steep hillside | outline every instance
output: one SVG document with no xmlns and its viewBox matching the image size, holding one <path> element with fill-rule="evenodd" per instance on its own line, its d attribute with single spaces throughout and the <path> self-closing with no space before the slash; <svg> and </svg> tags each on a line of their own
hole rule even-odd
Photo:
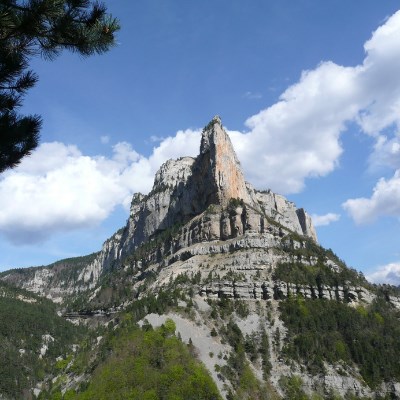
<svg viewBox="0 0 400 400">
<path fill-rule="evenodd" d="M 57 314 L 55 305 L 48 300 L 32 294 L 24 290 L 18 289 L 0 280 L 0 394 L 7 398 L 29 398 L 31 388 L 35 387 L 36 383 L 44 380 L 55 371 L 58 357 L 68 352 L 73 352 L 88 331 L 82 326 L 75 326 L 68 322 Z"/>
<path fill-rule="evenodd" d="M 395 287 L 370 285 L 360 273 L 351 269 L 331 251 L 319 246 L 311 219 L 305 211 L 283 197 L 270 191 L 258 191 L 246 182 L 229 138 L 217 116 L 203 130 L 199 156 L 166 161 L 156 175 L 152 191 L 148 195 L 134 194 L 127 225 L 106 241 L 101 252 L 85 257 L 61 261 L 46 267 L 7 271 L 0 276 L 4 281 L 53 300 L 67 320 L 91 326 L 92 338 L 74 354 L 70 354 L 70 363 L 55 378 L 56 386 L 43 385 L 42 397 L 89 398 L 96 387 L 107 393 L 113 378 L 101 380 L 114 369 L 122 371 L 118 378 L 128 386 L 140 381 L 139 377 L 126 371 L 127 360 L 115 358 L 115 354 L 124 353 L 130 339 L 139 346 L 151 324 L 156 331 L 171 318 L 175 323 L 177 337 L 205 364 L 223 399 L 357 399 L 400 399 L 400 292 Z M 153 399 L 171 398 L 158 389 L 160 383 L 154 383 Z M 149 387 L 142 386 L 138 394 L 133 393 L 131 398 L 141 398 Z M 157 374 L 168 373 L 159 367 Z M 175 398 L 190 398 L 177 393 Z M 149 357 L 139 352 L 137 357 Z M 209 398 L 193 394 L 194 398 Z M 111 394 L 101 398 L 115 398 Z"/>
</svg>

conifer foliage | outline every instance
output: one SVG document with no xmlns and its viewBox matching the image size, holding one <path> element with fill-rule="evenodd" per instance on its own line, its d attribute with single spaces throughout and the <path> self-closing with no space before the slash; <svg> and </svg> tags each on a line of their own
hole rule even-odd
<svg viewBox="0 0 400 400">
<path fill-rule="evenodd" d="M 21 116 L 17 111 L 27 90 L 34 86 L 39 76 L 29 69 L 29 61 L 32 56 L 40 56 L 51 61 L 64 49 L 86 56 L 103 53 L 110 49 L 115 43 L 115 34 L 119 29 L 119 22 L 106 12 L 106 8 L 103 4 L 86 0 L 0 0 L 0 172 L 17 165 L 24 156 L 29 154 L 38 144 L 41 119 L 38 115 Z"/>
</svg>

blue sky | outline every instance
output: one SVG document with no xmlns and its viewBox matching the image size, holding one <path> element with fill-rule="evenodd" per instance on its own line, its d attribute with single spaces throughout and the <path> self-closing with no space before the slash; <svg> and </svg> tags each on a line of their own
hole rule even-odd
<svg viewBox="0 0 400 400">
<path fill-rule="evenodd" d="M 350 266 L 362 271 L 373 280 L 400 284 L 399 218 L 400 214 L 400 20 L 397 1 L 265 0 L 244 1 L 140 0 L 132 2 L 115 0 L 106 2 L 111 13 L 120 20 L 122 28 L 118 35 L 118 45 L 106 54 L 84 59 L 75 54 L 65 53 L 53 62 L 34 59 L 30 65 L 39 75 L 41 81 L 27 95 L 21 112 L 41 114 L 44 120 L 40 148 L 17 168 L 0 176 L 0 270 L 24 266 L 45 265 L 62 258 L 87 254 L 100 249 L 103 241 L 126 222 L 131 195 L 136 191 L 147 192 L 151 187 L 154 174 L 165 159 L 197 154 L 201 130 L 215 114 L 219 115 L 230 134 L 248 180 L 259 189 L 268 188 L 283 194 L 314 216 L 320 243 L 332 249 Z"/>
</svg>

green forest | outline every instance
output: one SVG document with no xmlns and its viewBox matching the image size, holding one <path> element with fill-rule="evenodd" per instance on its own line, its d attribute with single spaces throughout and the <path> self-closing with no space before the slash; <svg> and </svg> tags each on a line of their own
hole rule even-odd
<svg viewBox="0 0 400 400">
<path fill-rule="evenodd" d="M 340 302 L 318 299 L 310 300 L 299 298 L 290 298 L 279 303 L 283 321 L 288 329 L 288 333 L 283 351 L 288 360 L 293 359 L 303 363 L 312 374 L 324 373 L 324 361 L 332 364 L 343 363 L 351 365 L 357 364 L 362 377 L 369 386 L 373 388 L 383 381 L 400 380 L 400 362 L 399 358 L 400 336 L 399 311 L 395 310 L 386 300 L 379 296 L 369 307 L 359 306 L 354 308 Z M 342 368 L 342 373 L 346 374 L 346 368 Z"/>
<path fill-rule="evenodd" d="M 132 322 L 131 318 L 127 316 L 118 332 L 109 331 L 102 348 L 103 354 L 103 361 L 98 364 L 87 387 L 82 387 L 79 394 L 72 390 L 62 396 L 61 392 L 54 391 L 49 398 L 49 393 L 43 393 L 41 398 L 46 399 L 108 400 L 221 400 L 220 396 L 216 386 L 205 367 L 195 358 L 192 346 L 184 344 L 175 334 L 175 323 L 171 320 L 167 320 L 161 327 L 154 329 L 147 322 L 141 328 Z"/>
<path fill-rule="evenodd" d="M 0 377 L 0 393 L 15 398 L 21 397 L 26 390 L 34 386 L 36 382 L 43 379 L 47 373 L 52 372 L 58 356 L 70 351 L 71 345 L 79 342 L 87 331 L 85 327 L 73 325 L 57 315 L 54 303 L 24 290 L 15 288 L 0 280 L 0 333 Z M 40 350 L 45 343 L 48 347 L 46 352 L 40 359 Z M 45 341 L 42 335 L 50 335 L 52 339 Z"/>
</svg>

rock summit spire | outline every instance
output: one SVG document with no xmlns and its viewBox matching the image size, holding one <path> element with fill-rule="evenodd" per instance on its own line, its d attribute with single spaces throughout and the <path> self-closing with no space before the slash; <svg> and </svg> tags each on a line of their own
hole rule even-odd
<svg viewBox="0 0 400 400">
<path fill-rule="evenodd" d="M 211 121 L 204 129 L 202 133 L 200 152 L 198 159 L 200 166 L 201 173 L 203 174 L 204 184 L 202 190 L 204 190 L 209 203 L 213 203 L 225 205 L 233 198 L 242 200 L 247 203 L 252 202 L 246 185 L 240 163 L 233 148 L 230 138 L 224 129 L 221 120 L 219 116 L 215 116 Z"/>
</svg>

